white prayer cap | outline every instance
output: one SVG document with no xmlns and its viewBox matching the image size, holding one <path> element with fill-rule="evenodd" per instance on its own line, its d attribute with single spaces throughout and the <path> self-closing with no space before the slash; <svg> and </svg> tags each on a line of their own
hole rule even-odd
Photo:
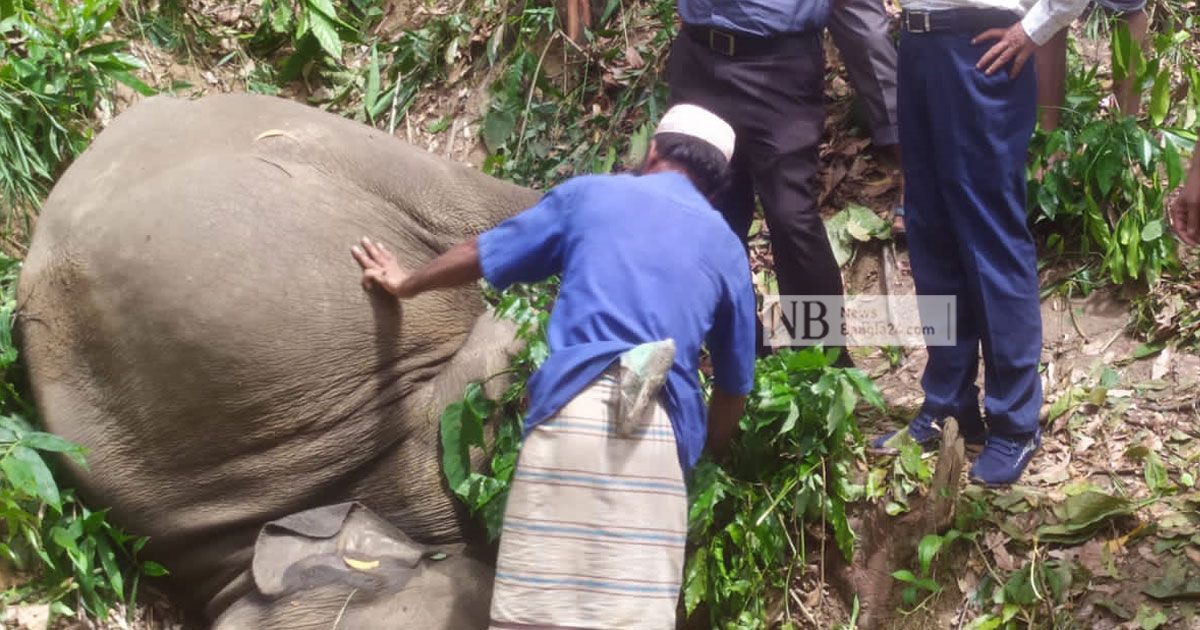
<svg viewBox="0 0 1200 630">
<path fill-rule="evenodd" d="M 731 126 L 718 116 L 703 108 L 692 104 L 678 104 L 668 109 L 655 130 L 655 135 L 662 133 L 677 133 L 694 137 L 713 145 L 723 154 L 727 161 L 731 159 L 734 149 L 736 136 Z"/>
</svg>

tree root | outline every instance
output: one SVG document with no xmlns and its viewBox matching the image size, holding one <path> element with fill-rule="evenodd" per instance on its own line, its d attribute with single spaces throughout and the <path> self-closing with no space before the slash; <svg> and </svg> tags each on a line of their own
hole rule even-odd
<svg viewBox="0 0 1200 630">
<path fill-rule="evenodd" d="M 924 535 L 946 531 L 953 521 L 955 507 L 963 489 L 964 443 L 959 435 L 957 422 L 950 418 L 943 429 L 942 442 L 932 483 L 927 495 L 909 500 L 910 512 L 894 517 L 886 514 L 883 502 L 870 505 L 857 519 L 854 529 L 858 533 L 859 543 L 852 562 L 847 563 L 836 549 L 829 550 L 825 558 L 830 571 L 830 583 L 850 607 L 856 595 L 860 606 L 859 627 L 864 629 L 888 627 L 895 613 L 893 598 L 894 579 L 890 576 L 895 570 L 914 567 L 917 544 Z"/>
</svg>

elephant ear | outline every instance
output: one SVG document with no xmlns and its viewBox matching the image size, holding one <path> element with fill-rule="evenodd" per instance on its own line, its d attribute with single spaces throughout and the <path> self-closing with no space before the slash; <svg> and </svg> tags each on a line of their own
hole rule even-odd
<svg viewBox="0 0 1200 630">
<path fill-rule="evenodd" d="M 413 541 L 402 532 L 356 501 L 306 510 L 268 523 L 261 529 L 256 542 L 252 566 L 252 575 L 259 594 L 272 598 L 333 584 L 349 586 L 365 594 L 398 592 L 419 569 L 422 558 L 431 554 L 430 549 Z"/>
</svg>

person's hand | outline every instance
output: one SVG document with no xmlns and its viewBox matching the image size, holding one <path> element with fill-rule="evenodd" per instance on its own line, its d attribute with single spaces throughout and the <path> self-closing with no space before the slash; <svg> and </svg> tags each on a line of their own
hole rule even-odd
<svg viewBox="0 0 1200 630">
<path fill-rule="evenodd" d="M 1171 206 L 1169 213 L 1169 221 L 1179 239 L 1184 243 L 1191 246 L 1200 245 L 1200 178 L 1194 174 L 1189 177 L 1182 190 Z"/>
<path fill-rule="evenodd" d="M 1020 73 L 1026 63 L 1036 51 L 1037 47 L 1019 22 L 1008 28 L 994 28 L 981 33 L 972 40 L 973 44 L 996 40 L 995 44 L 982 56 L 976 67 L 987 75 L 990 76 L 1011 62 L 1012 66 L 1009 73 L 1010 79 L 1015 79 Z"/>
<path fill-rule="evenodd" d="M 362 282 L 364 290 L 370 290 L 374 287 L 378 287 L 398 298 L 407 298 L 412 296 L 412 292 L 407 290 L 405 281 L 410 275 L 400 268 L 392 254 L 381 244 L 373 241 L 367 237 L 363 237 L 360 245 L 351 247 L 351 254 L 363 269 Z"/>
</svg>

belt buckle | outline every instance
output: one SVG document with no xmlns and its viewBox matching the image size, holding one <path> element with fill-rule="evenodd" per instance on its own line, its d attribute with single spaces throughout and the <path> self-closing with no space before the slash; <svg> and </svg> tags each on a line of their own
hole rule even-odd
<svg viewBox="0 0 1200 630">
<path fill-rule="evenodd" d="M 928 33 L 932 31 L 930 21 L 930 12 L 905 12 L 905 24 L 906 30 L 911 33 Z M 914 24 L 913 17 L 922 18 L 918 22 Z"/>
<path fill-rule="evenodd" d="M 709 29 L 709 45 L 710 49 L 728 56 L 734 56 L 735 50 L 735 37 L 731 34 L 726 33 L 713 29 Z M 718 37 L 724 38 L 728 45 L 723 48 L 717 45 Z"/>
</svg>

